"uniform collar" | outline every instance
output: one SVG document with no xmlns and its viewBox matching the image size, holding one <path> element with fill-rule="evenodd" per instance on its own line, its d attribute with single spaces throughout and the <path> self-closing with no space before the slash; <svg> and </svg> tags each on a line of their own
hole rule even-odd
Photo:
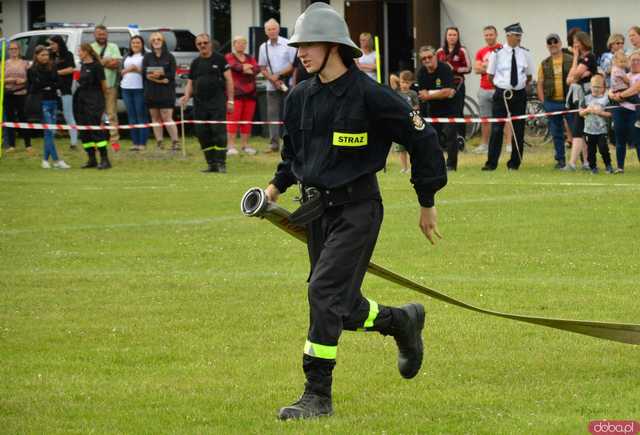
<svg viewBox="0 0 640 435">
<path fill-rule="evenodd" d="M 324 84 L 320 81 L 318 75 L 315 75 L 311 84 L 309 91 L 311 96 L 318 92 L 322 89 L 326 87 L 335 95 L 339 97 L 343 95 L 351 84 L 354 72 L 357 68 L 354 64 L 349 67 L 345 73 L 336 79 L 328 83 Z"/>
</svg>

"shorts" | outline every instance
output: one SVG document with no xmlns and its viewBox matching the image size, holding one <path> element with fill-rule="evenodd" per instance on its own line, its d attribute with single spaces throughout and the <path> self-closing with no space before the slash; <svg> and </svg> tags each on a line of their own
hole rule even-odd
<svg viewBox="0 0 640 435">
<path fill-rule="evenodd" d="M 480 117 L 492 117 L 492 107 L 493 97 L 495 90 L 487 90 L 480 88 L 477 95 L 478 98 L 479 114 Z"/>
<path fill-rule="evenodd" d="M 395 143 L 393 145 L 393 150 L 396 152 L 406 152 L 406 148 L 403 145 Z"/>
</svg>

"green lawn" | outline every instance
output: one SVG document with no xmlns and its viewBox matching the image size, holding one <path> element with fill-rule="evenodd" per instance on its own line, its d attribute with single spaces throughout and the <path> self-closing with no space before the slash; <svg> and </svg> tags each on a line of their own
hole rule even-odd
<svg viewBox="0 0 640 435">
<path fill-rule="evenodd" d="M 239 198 L 250 187 L 267 185 L 277 160 L 269 155 L 231 157 L 226 175 L 199 173 L 205 162 L 191 139 L 188 158 L 150 151 L 140 155 L 125 151 L 113 156 L 112 171 L 80 170 L 83 153 L 66 151 L 66 140 L 57 141 L 72 171 L 41 170 L 38 157 L 28 157 L 21 150 L 0 159 L 0 428 L 2 434 L 122 433 L 131 434 L 185 433 L 202 434 L 446 434 L 586 434 L 590 419 L 640 419 L 639 348 L 482 315 L 452 307 L 369 276 L 363 285 L 367 296 L 387 305 L 419 300 L 426 305 L 425 360 L 419 377 L 407 382 L 397 374 L 395 341 L 375 334 L 344 333 L 334 376 L 334 417 L 315 421 L 282 423 L 276 420 L 276 410 L 301 394 L 303 379 L 300 365 L 308 318 L 305 282 L 308 267 L 305 246 L 264 221 L 240 216 Z M 506 172 L 504 155 L 498 172 L 481 173 L 482 156 L 462 154 L 460 168 L 437 198 L 443 240 L 433 248 L 419 232 L 417 203 L 407 175 L 399 173 L 396 155 L 391 158 L 387 173 L 379 176 L 387 213 L 373 261 L 453 296 L 487 308 L 543 316 L 639 323 L 638 270 L 640 167 L 634 152 L 629 153 L 626 175 L 554 172 L 550 146 L 528 149 L 520 172 Z M 293 210 L 294 188 L 280 203 Z"/>
</svg>

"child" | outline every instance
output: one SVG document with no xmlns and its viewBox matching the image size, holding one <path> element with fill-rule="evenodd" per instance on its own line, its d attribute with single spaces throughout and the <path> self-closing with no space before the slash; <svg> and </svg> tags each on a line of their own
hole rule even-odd
<svg viewBox="0 0 640 435">
<path fill-rule="evenodd" d="M 584 135 L 588 151 L 588 160 L 590 169 L 593 174 L 597 174 L 598 172 L 596 161 L 596 148 L 599 150 L 605 165 L 607 173 L 613 173 L 607 138 L 607 118 L 611 118 L 611 114 L 604 109 L 609 104 L 609 100 L 605 92 L 606 88 L 604 78 L 601 74 L 596 74 L 590 79 L 591 89 L 591 94 L 586 95 L 585 100 L 586 107 L 580 110 L 579 115 L 585 118 L 584 125 Z M 612 86 L 614 82 L 612 73 Z"/>
<path fill-rule="evenodd" d="M 613 93 L 626 91 L 630 86 L 630 81 L 627 72 L 629 69 L 629 60 L 622 50 L 620 50 L 615 53 L 612 61 L 611 78 L 611 87 L 610 91 Z M 637 96 L 633 96 L 623 100 L 636 105 L 635 109 L 636 115 L 636 121 L 634 125 L 636 128 L 640 128 L 640 104 L 640 98 Z"/>
<path fill-rule="evenodd" d="M 56 124 L 58 78 L 57 73 L 50 58 L 49 51 L 45 46 L 39 45 L 35 47 L 34 54 L 33 63 L 27 72 L 27 81 L 29 85 L 29 93 L 35 101 L 40 103 L 39 107 L 35 108 L 35 111 L 39 111 L 42 118 L 43 123 L 50 124 Z M 71 167 L 63 160 L 59 159 L 56 147 L 54 141 L 54 132 L 49 129 L 45 129 L 43 134 L 44 136 L 44 154 L 41 166 L 44 169 L 50 169 L 49 156 L 53 161 L 53 167 L 59 169 L 68 169 Z"/>
<path fill-rule="evenodd" d="M 419 110 L 419 102 L 417 93 L 411 89 L 414 77 L 412 71 L 404 70 L 399 75 L 399 87 L 396 91 L 400 96 L 404 98 L 411 107 L 415 110 Z M 399 154 L 401 165 L 401 173 L 406 173 L 409 171 L 408 164 L 408 158 L 406 149 L 401 144 L 396 144 L 395 149 Z"/>
</svg>

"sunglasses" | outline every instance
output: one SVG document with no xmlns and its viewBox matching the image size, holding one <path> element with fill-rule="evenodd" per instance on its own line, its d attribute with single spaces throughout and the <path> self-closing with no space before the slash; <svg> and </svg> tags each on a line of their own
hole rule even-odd
<svg viewBox="0 0 640 435">
<path fill-rule="evenodd" d="M 197 41 L 196 46 L 205 46 L 209 44 L 209 41 L 200 41 L 202 42 L 198 42 Z"/>
<path fill-rule="evenodd" d="M 558 44 L 559 43 L 558 39 L 553 38 L 546 40 L 547 44 L 547 45 L 551 45 Z"/>
<path fill-rule="evenodd" d="M 612 45 L 624 45 L 624 42 L 622 41 L 615 41 L 617 42 L 613 42 Z"/>
<path fill-rule="evenodd" d="M 424 56 L 420 58 L 422 62 L 423 61 L 427 61 L 432 59 L 435 57 L 432 55 L 430 56 Z"/>
</svg>

